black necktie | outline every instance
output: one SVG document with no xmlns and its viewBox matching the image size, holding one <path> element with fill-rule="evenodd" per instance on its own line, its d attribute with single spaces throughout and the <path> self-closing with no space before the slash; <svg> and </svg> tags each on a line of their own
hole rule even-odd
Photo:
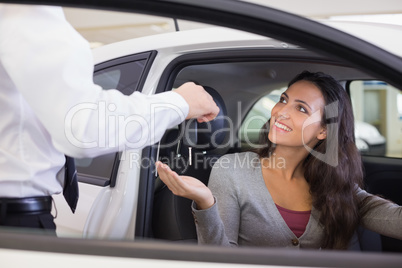
<svg viewBox="0 0 402 268">
<path fill-rule="evenodd" d="M 64 196 L 73 213 L 75 212 L 76 206 L 78 201 L 79 193 L 77 175 L 77 171 L 76 171 L 74 159 L 68 156 L 66 156 L 65 171 L 65 179 L 63 193 Z"/>
</svg>

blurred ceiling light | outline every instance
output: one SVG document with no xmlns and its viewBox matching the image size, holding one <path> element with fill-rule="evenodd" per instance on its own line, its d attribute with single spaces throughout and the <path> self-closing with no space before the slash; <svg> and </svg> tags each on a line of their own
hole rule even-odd
<svg viewBox="0 0 402 268">
<path fill-rule="evenodd" d="M 105 45 L 101 42 L 89 42 L 90 46 L 91 49 Z"/>
<path fill-rule="evenodd" d="M 382 23 L 398 25 L 402 25 L 402 14 L 377 14 L 375 15 L 358 15 L 338 16 L 331 16 L 330 18 L 331 20 L 356 21 L 374 22 L 378 23 Z"/>
</svg>

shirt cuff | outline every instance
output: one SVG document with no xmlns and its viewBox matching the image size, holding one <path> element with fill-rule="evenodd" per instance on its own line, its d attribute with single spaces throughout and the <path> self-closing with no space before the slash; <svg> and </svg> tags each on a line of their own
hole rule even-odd
<svg viewBox="0 0 402 268">
<path fill-rule="evenodd" d="M 186 117 L 188 117 L 187 116 L 189 112 L 189 106 L 188 104 L 182 96 L 174 91 L 168 91 L 170 92 L 159 93 L 161 94 L 165 94 L 170 101 L 178 106 Z"/>
</svg>

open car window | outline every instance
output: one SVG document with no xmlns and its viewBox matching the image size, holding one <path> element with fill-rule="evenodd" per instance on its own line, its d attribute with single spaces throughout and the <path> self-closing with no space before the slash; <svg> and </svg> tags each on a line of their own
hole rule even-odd
<svg viewBox="0 0 402 268">
<path fill-rule="evenodd" d="M 259 145 L 259 141 L 260 131 L 263 126 L 271 116 L 271 111 L 276 104 L 279 100 L 281 95 L 286 89 L 286 87 L 281 87 L 283 88 L 276 89 L 267 94 L 258 100 L 249 111 L 245 117 L 240 128 L 239 137 L 241 142 L 241 146 L 242 150 L 252 149 Z"/>
<path fill-rule="evenodd" d="M 402 158 L 402 95 L 399 90 L 382 81 L 366 80 L 353 81 L 349 84 L 349 88 L 355 117 L 355 129 L 356 143 L 363 155 L 381 156 Z"/>
</svg>

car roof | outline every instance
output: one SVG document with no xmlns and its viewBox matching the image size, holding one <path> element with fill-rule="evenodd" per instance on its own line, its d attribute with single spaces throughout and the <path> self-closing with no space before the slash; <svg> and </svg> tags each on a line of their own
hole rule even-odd
<svg viewBox="0 0 402 268">
<path fill-rule="evenodd" d="M 254 48 L 262 47 L 267 48 L 300 48 L 297 46 L 280 41 L 255 34 L 249 33 L 243 31 L 220 27 L 209 27 L 205 28 L 167 33 L 137 38 L 118 42 L 95 48 L 93 50 L 97 63 L 111 59 L 151 50 L 165 51 L 171 54 L 184 54 L 187 52 L 199 52 L 209 50 L 243 48 L 253 47 Z"/>
<path fill-rule="evenodd" d="M 198 29 L 167 33 L 137 38 L 123 41 L 99 47 L 94 49 L 94 53 L 96 60 L 96 64 L 109 59 L 151 50 L 168 51 L 172 54 L 177 54 L 215 49 L 223 49 L 244 48 L 251 47 L 256 48 L 260 47 L 269 48 L 284 48 L 295 49 L 300 47 L 289 43 L 258 35 L 228 28 L 211 26 L 207 28 Z M 365 22 L 347 21 L 319 20 L 318 22 L 362 39 L 387 51 L 399 57 L 402 57 L 402 26 L 387 24 Z"/>
</svg>

